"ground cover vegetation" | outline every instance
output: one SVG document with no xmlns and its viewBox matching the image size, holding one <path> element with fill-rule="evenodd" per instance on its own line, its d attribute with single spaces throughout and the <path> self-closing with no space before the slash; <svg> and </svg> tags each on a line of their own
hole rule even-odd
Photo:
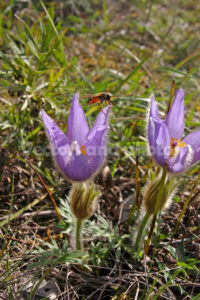
<svg viewBox="0 0 200 300">
<path fill-rule="evenodd" d="M 0 3 L 0 237 L 0 299 L 155 299 L 200 299 L 200 173 L 198 137 L 190 138 L 191 132 L 200 132 L 200 78 L 199 19 L 200 3 L 193 1 L 125 1 L 98 0 L 88 1 L 20 1 L 8 0 Z M 71 141 L 74 148 L 83 157 L 75 166 L 70 164 L 66 172 L 61 157 L 55 155 L 56 167 L 52 157 L 60 141 L 58 137 L 62 136 L 62 146 Z M 92 169 L 86 162 L 87 150 L 94 135 L 106 148 L 106 160 L 103 166 L 104 155 L 92 161 Z M 101 106 L 87 104 L 89 97 L 101 92 L 110 92 L 113 96 L 110 108 L 105 102 Z M 152 147 L 170 144 L 169 156 L 164 156 L 152 151 Z M 157 131 L 164 132 L 162 142 L 158 143 Z M 95 184 L 86 185 L 85 180 L 92 177 Z M 73 135 L 81 142 L 79 149 L 73 139 Z M 163 209 L 170 197 L 171 203 L 167 209 Z M 172 160 L 180 157 L 176 166 Z M 186 154 L 187 142 L 190 155 Z M 168 171 L 177 175 L 172 178 Z M 175 152 L 180 149 L 181 157 Z M 107 140 L 102 139 L 106 132 Z M 95 174 L 101 165 L 101 171 Z M 187 168 L 192 162 L 197 163 Z"/>
</svg>

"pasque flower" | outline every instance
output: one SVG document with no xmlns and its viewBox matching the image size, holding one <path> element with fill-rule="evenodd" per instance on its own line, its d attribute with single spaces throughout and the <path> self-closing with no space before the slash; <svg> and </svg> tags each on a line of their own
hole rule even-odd
<svg viewBox="0 0 200 300">
<path fill-rule="evenodd" d="M 159 115 L 157 104 L 153 94 L 151 98 L 148 126 L 148 138 L 149 142 L 150 150 L 156 162 L 161 166 L 167 165 L 169 172 L 174 173 L 179 173 L 185 171 L 199 160 L 200 160 L 200 129 L 193 132 L 183 139 L 185 123 L 184 120 L 184 94 L 182 89 L 178 89 L 174 100 L 165 120 L 162 120 Z"/>
<path fill-rule="evenodd" d="M 67 132 L 65 135 L 63 132 L 49 116 L 43 111 L 41 111 L 42 120 L 43 120 L 50 143 L 51 148 L 57 167 L 67 180 L 74 182 L 83 182 L 93 177 L 101 167 L 104 161 L 106 153 L 108 124 L 108 118 L 110 106 L 108 106 L 101 110 L 97 117 L 93 127 L 89 129 L 85 114 L 79 103 L 79 95 L 77 92 L 73 98 L 67 125 Z"/>
</svg>

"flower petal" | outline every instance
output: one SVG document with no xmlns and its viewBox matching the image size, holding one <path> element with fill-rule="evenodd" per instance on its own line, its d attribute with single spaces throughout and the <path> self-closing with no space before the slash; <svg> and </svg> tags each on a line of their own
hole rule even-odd
<svg viewBox="0 0 200 300">
<path fill-rule="evenodd" d="M 74 141 L 77 141 L 79 145 L 84 145 L 85 141 L 85 139 L 89 131 L 87 120 L 85 116 L 85 114 L 82 108 L 79 103 L 79 93 L 76 93 L 73 98 L 71 107 L 68 119 L 67 128 L 67 135 L 70 146 Z"/>
<path fill-rule="evenodd" d="M 169 133 L 171 138 L 180 139 L 181 139 L 184 133 L 185 122 L 184 121 L 184 94 L 182 89 L 178 89 L 176 95 L 166 119 L 165 122 L 168 128 Z"/>
<path fill-rule="evenodd" d="M 155 98 L 154 94 L 152 94 L 151 97 L 150 108 L 149 117 L 159 117 L 159 113 L 157 104 Z"/>
<path fill-rule="evenodd" d="M 91 178 L 94 174 L 94 172 L 90 164 L 87 156 L 83 155 L 80 151 L 79 145 L 75 141 L 72 145 L 74 146 L 72 151 L 70 151 L 70 156 L 69 154 L 66 161 L 61 168 L 60 168 L 63 174 L 69 181 L 74 182 L 80 182 L 85 181 Z"/>
<path fill-rule="evenodd" d="M 155 125 L 153 119 L 153 117 L 159 118 L 159 114 L 157 104 L 155 100 L 155 98 L 153 94 L 152 93 L 151 98 L 149 114 L 148 131 L 148 135 L 150 149 L 151 148 L 155 146 Z"/>
<path fill-rule="evenodd" d="M 108 122 L 109 114 L 111 106 L 110 105 L 101 110 L 101 111 L 98 115 L 94 124 L 93 128 L 91 128 L 89 133 L 87 137 L 86 145 L 86 149 L 87 157 L 89 157 L 89 163 L 91 167 L 91 168 L 95 173 L 100 169 L 104 162 L 105 158 L 107 154 L 107 142 L 108 136 L 107 138 L 108 130 Z"/>
<path fill-rule="evenodd" d="M 86 155 L 83 155 L 77 142 L 73 142 L 70 147 L 70 155 L 69 153 L 65 162 L 62 166 L 59 166 L 61 171 L 66 178 L 71 181 L 79 182 L 88 180 L 94 176 L 98 171 L 101 167 L 103 163 L 106 156 L 107 146 L 106 148 L 107 140 L 107 128 L 105 125 L 104 128 L 105 129 L 94 131 L 95 134 L 90 134 L 85 144 L 85 149 Z"/>
<path fill-rule="evenodd" d="M 164 122 L 160 118 L 152 117 L 151 117 L 149 121 L 149 129 L 148 133 L 149 135 L 149 141 L 150 149 L 155 160 L 156 160 L 159 165 L 164 166 L 164 164 L 169 157 L 170 153 L 170 138 L 167 127 L 166 126 Z"/>
<path fill-rule="evenodd" d="M 101 111 L 98 115 L 95 122 L 94 126 L 91 128 L 87 137 L 86 144 L 86 152 L 87 154 L 90 158 L 90 162 L 92 166 L 96 173 L 96 171 L 100 166 L 103 162 L 107 153 L 107 139 L 108 123 L 109 113 L 111 106 L 108 106 L 102 110 Z"/>
<path fill-rule="evenodd" d="M 101 128 L 108 124 L 108 119 L 111 106 L 112 105 L 109 105 L 107 106 L 100 111 L 91 130 L 91 131 L 95 130 L 95 131 L 100 129 L 101 131 Z"/>
<path fill-rule="evenodd" d="M 191 165 L 196 163 L 199 159 L 200 161 L 200 129 L 197 130 L 187 136 L 184 140 L 184 142 L 188 145 L 190 145 L 194 153 L 193 159 L 192 160 Z"/>
<path fill-rule="evenodd" d="M 191 161 L 192 154 L 189 147 L 186 146 L 182 148 L 179 148 L 179 154 L 177 156 L 175 162 L 173 159 L 169 159 L 168 164 L 168 168 L 169 172 L 175 173 L 179 173 L 184 171 L 188 168 L 189 168 L 191 164 L 190 163 L 190 159 Z"/>
<path fill-rule="evenodd" d="M 108 137 L 107 136 L 108 129 L 105 125 L 104 128 L 101 130 L 96 131 L 96 133 L 92 135 L 92 134 L 89 135 L 86 144 L 86 156 L 87 154 L 89 164 L 93 173 L 95 173 L 100 169 L 104 162 L 105 158 L 107 154 L 107 141 Z"/>
<path fill-rule="evenodd" d="M 63 132 L 56 124 L 46 113 L 43 109 L 40 114 L 41 114 L 42 119 L 50 141 L 51 147 L 53 147 L 53 149 L 55 149 L 68 145 L 68 141 L 67 137 Z"/>
<path fill-rule="evenodd" d="M 69 152 L 69 146 L 67 137 L 62 131 L 51 118 L 47 115 L 45 111 L 41 111 L 41 115 L 50 143 L 50 145 L 53 157 L 55 160 L 56 164 L 61 171 L 63 171 L 63 166 L 67 165 L 66 164 L 67 157 Z"/>
</svg>

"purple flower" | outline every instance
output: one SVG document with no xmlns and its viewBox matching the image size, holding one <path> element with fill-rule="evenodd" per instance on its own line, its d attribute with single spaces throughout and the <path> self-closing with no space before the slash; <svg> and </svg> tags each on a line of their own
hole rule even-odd
<svg viewBox="0 0 200 300">
<path fill-rule="evenodd" d="M 42 120 L 43 120 L 50 143 L 51 148 L 57 167 L 67 180 L 74 182 L 80 182 L 85 181 L 93 177 L 100 169 L 105 159 L 107 148 L 108 115 L 109 115 L 110 106 L 108 106 L 99 113 L 93 126 L 90 130 L 84 112 L 79 103 L 79 95 L 77 92 L 73 98 L 67 125 L 67 132 L 65 135 L 63 132 L 49 116 L 43 111 L 41 111 Z"/>
<path fill-rule="evenodd" d="M 184 133 L 185 122 L 184 121 L 184 94 L 182 89 L 178 89 L 174 101 L 168 114 L 165 120 L 162 120 L 159 115 L 157 104 L 155 100 L 154 95 L 152 95 L 151 100 L 149 117 L 148 128 L 148 135 L 150 150 L 154 158 L 159 165 L 163 167 L 166 163 L 168 166 L 168 171 L 174 173 L 179 173 L 185 171 L 190 167 L 200 160 L 200 129 L 195 131 L 182 140 Z"/>
</svg>

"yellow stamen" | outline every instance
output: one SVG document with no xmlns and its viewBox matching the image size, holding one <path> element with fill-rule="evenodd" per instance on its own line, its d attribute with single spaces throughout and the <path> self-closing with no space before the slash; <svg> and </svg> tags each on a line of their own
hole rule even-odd
<svg viewBox="0 0 200 300">
<path fill-rule="evenodd" d="M 80 150 L 83 155 L 86 156 L 86 154 L 85 145 L 81 145 Z"/>
<path fill-rule="evenodd" d="M 173 157 L 174 156 L 176 152 L 176 148 L 177 146 L 181 148 L 185 147 L 186 145 L 186 143 L 180 139 L 179 140 L 174 138 L 171 138 L 170 145 L 171 148 L 170 157 Z"/>
<path fill-rule="evenodd" d="M 200 105 L 197 105 L 196 109 L 200 112 Z"/>
</svg>

